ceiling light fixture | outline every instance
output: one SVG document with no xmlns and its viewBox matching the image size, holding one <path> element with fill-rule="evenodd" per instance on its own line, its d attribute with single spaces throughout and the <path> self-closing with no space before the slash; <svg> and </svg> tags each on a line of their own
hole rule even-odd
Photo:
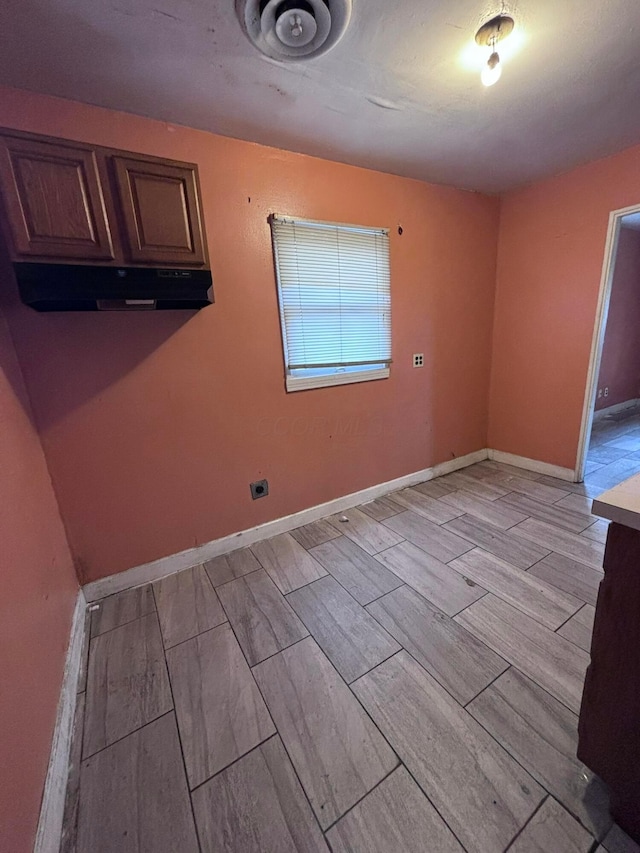
<svg viewBox="0 0 640 853">
<path fill-rule="evenodd" d="M 481 73 L 481 82 L 487 87 L 495 84 L 500 77 L 502 71 L 499 54 L 497 50 L 497 44 L 511 34 L 514 27 L 514 19 L 507 15 L 498 15 L 484 24 L 477 32 L 475 38 L 477 44 L 490 49 L 490 55 Z"/>
</svg>

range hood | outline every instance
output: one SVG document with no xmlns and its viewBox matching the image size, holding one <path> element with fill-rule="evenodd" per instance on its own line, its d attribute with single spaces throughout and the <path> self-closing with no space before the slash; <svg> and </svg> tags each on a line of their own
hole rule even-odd
<svg viewBox="0 0 640 853">
<path fill-rule="evenodd" d="M 151 310 L 184 309 L 198 309 L 213 303 L 212 277 L 210 270 L 168 269 L 153 269 L 138 267 L 117 267 L 17 262 L 13 265 L 22 302 L 39 311 Z"/>
</svg>

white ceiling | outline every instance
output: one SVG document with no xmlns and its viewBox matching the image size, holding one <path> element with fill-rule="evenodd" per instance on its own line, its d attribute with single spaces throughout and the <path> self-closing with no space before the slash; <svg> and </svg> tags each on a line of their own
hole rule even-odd
<svg viewBox="0 0 640 853">
<path fill-rule="evenodd" d="M 517 186 L 640 142 L 640 2 L 636 0 L 523 0 L 485 5 L 486 0 L 353 0 L 352 21 L 342 41 L 326 55 L 304 63 L 281 64 L 261 56 L 245 37 L 235 15 L 234 0 L 3 0 L 0 24 L 0 82 L 398 174 L 477 190 L 498 191 Z M 517 27 L 505 46 L 503 78 L 489 90 L 480 85 L 479 70 L 486 57 L 472 42 L 477 26 L 503 9 L 514 16 Z"/>
</svg>

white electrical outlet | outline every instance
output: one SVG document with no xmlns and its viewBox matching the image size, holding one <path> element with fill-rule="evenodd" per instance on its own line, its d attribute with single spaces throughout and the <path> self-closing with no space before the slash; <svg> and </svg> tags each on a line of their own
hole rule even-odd
<svg viewBox="0 0 640 853">
<path fill-rule="evenodd" d="M 599 389 L 597 393 L 597 397 L 600 398 L 603 396 L 603 392 L 602 389 Z"/>
<path fill-rule="evenodd" d="M 608 386 L 604 388 L 604 397 L 608 397 L 609 393 L 609 389 Z"/>
<path fill-rule="evenodd" d="M 418 353 L 413 355 L 413 367 L 424 367 L 424 353 Z"/>
</svg>

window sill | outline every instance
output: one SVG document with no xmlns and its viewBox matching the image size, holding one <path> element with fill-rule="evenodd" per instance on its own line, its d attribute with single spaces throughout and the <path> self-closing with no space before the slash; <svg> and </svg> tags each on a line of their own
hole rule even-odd
<svg viewBox="0 0 640 853">
<path fill-rule="evenodd" d="M 346 373 L 339 373 L 307 377 L 298 377 L 286 376 L 286 388 L 287 392 L 291 392 L 331 386 L 350 384 L 389 378 L 390 372 L 389 367 L 372 370 Z"/>
</svg>

